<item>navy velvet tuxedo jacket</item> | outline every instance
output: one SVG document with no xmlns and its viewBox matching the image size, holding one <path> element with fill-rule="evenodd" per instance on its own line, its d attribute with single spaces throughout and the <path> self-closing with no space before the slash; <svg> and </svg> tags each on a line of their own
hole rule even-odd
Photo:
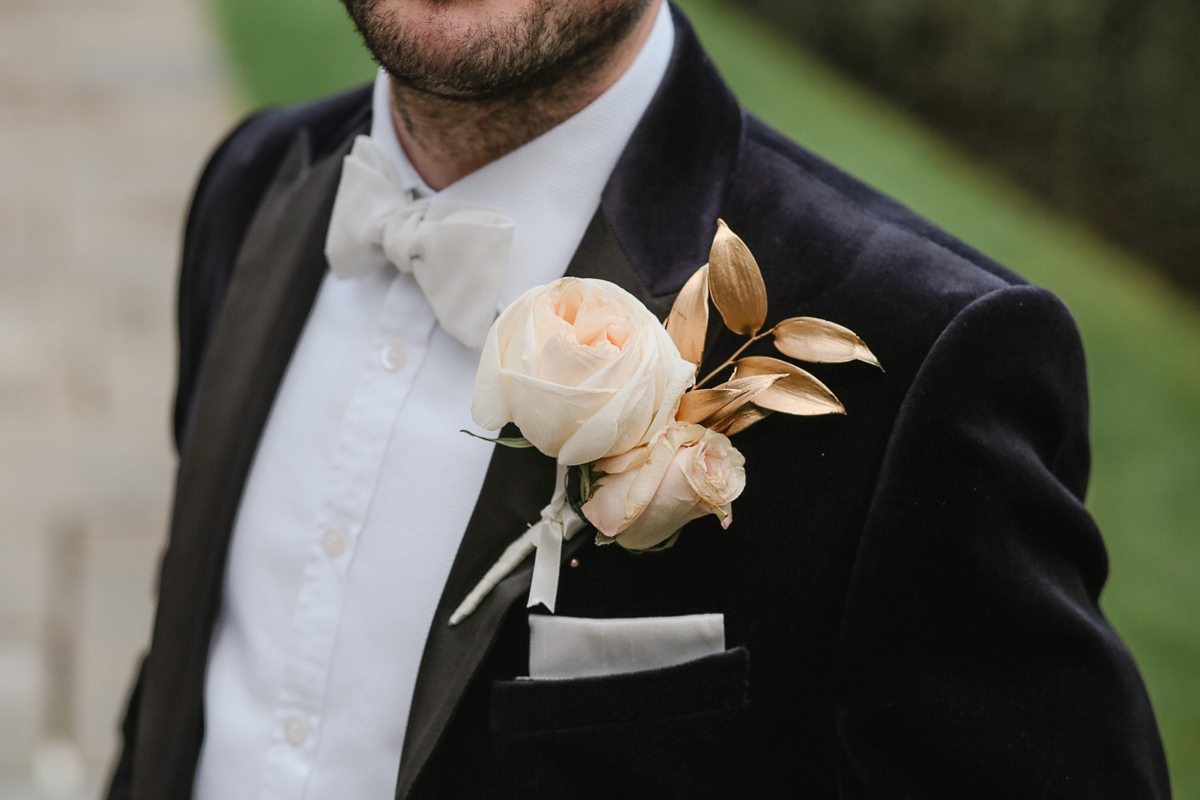
<svg viewBox="0 0 1200 800">
<path fill-rule="evenodd" d="M 498 555 L 536 516 L 552 492 L 554 465 L 535 451 L 497 449 L 427 640 L 398 776 L 397 798 L 801 797 L 806 798 L 1167 798 L 1170 786 L 1153 712 L 1134 661 L 1097 606 L 1107 572 L 1107 553 L 1083 502 L 1090 467 L 1084 357 L 1074 324 L 1062 302 L 784 138 L 740 108 L 676 9 L 677 43 L 665 82 L 622 157 L 569 272 L 617 281 L 661 313 L 706 255 L 719 216 L 744 238 L 762 265 L 771 303 L 770 320 L 806 314 L 840 322 L 865 337 L 887 372 L 859 363 L 812 369 L 847 405 L 846 417 L 774 417 L 737 436 L 749 479 L 732 528 L 723 532 L 711 517 L 689 524 L 674 549 L 646 556 L 592 546 L 584 533 L 563 553 L 581 566 L 563 571 L 557 611 L 582 618 L 724 613 L 729 651 L 680 666 L 630 675 L 547 682 L 515 681 L 528 669 L 528 562 L 499 586 L 464 624 L 449 629 L 445 619 Z M 326 267 L 322 246 L 343 156 L 370 119 L 370 91 L 365 87 L 314 104 L 253 115 L 220 146 L 202 176 L 187 223 L 179 297 L 180 370 L 175 425 L 181 461 L 153 641 L 130 701 L 111 798 L 189 798 L 203 733 L 204 672 L 234 517 L 261 429 Z M 740 343 L 713 321 L 708 363 L 719 363 Z"/>
</svg>

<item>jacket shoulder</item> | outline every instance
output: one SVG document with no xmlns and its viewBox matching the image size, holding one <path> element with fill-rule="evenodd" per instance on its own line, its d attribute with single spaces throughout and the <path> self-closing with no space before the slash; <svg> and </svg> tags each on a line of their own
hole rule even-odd
<svg viewBox="0 0 1200 800">
<path fill-rule="evenodd" d="M 205 168 L 196 191 L 188 221 L 211 209 L 205 203 L 226 200 L 231 196 L 261 195 L 288 148 L 302 130 L 310 136 L 310 151 L 314 160 L 336 147 L 359 125 L 367 119 L 370 111 L 371 86 L 366 85 L 308 103 L 295 106 L 265 109 L 252 114 L 239 123 L 217 148 Z"/>
<path fill-rule="evenodd" d="M 863 334 L 891 342 L 901 360 L 919 363 L 946 326 L 965 308 L 987 293 L 1028 283 L 1022 277 L 951 235 L 898 202 L 797 145 L 752 116 L 746 115 L 738 161 L 725 205 L 726 220 L 745 239 L 759 261 L 770 291 L 773 318 L 795 315 L 825 315 Z"/>
<path fill-rule="evenodd" d="M 846 204 L 840 211 L 861 214 L 865 219 L 896 226 L 932 243 L 1010 285 L 1021 285 L 1027 283 L 1022 277 L 938 227 L 887 195 L 849 174 L 794 142 L 753 116 L 748 116 L 746 123 L 746 153 L 745 166 L 778 175 L 785 182 L 790 180 L 799 184 L 814 182 L 821 184 Z"/>
<path fill-rule="evenodd" d="M 315 160 L 336 147 L 369 118 L 371 87 L 367 85 L 302 105 L 264 110 L 246 117 L 217 147 L 204 169 L 193 196 L 186 223 L 180 271 L 178 302 L 179 371 L 174 414 L 174 430 L 177 447 L 182 441 L 201 360 L 236 261 L 238 251 L 257 208 L 290 145 L 303 131 L 309 138 L 310 152 Z"/>
</svg>

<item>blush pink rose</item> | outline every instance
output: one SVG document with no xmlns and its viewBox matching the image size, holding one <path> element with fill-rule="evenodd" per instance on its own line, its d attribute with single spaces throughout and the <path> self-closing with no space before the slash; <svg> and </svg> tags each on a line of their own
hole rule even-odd
<svg viewBox="0 0 1200 800">
<path fill-rule="evenodd" d="M 660 544 L 691 520 L 715 513 L 725 528 L 732 522 L 732 503 L 745 488 L 744 458 L 726 436 L 698 425 L 672 422 L 648 443 L 624 454 L 598 461 L 593 467 L 605 473 L 589 502 L 583 506 L 583 513 L 601 534 L 600 543 L 615 541 L 630 550 L 643 550 Z"/>
</svg>

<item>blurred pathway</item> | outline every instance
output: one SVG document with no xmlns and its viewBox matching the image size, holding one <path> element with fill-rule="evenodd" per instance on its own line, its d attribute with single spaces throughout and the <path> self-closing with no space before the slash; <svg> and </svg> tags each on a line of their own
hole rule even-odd
<svg viewBox="0 0 1200 800">
<path fill-rule="evenodd" d="M 116 720 L 137 655 L 145 645 L 152 612 L 153 574 L 163 537 L 174 464 L 168 436 L 168 410 L 174 369 L 173 294 L 179 233 L 188 193 L 208 151 L 235 113 L 199 0 L 0 0 L 0 799 L 78 796 L 71 773 L 78 752 L 89 784 L 106 770 L 114 745 Z M 35 760 L 43 776 L 39 783 L 32 778 Z"/>
</svg>

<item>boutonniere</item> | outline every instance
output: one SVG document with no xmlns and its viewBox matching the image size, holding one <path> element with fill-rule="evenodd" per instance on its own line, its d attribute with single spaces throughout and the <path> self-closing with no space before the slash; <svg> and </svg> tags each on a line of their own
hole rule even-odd
<svg viewBox="0 0 1200 800">
<path fill-rule="evenodd" d="M 639 300 L 610 281 L 566 277 L 524 293 L 497 318 L 486 339 L 474 389 L 472 415 L 478 425 L 492 431 L 515 422 L 521 438 L 488 440 L 506 446 L 533 447 L 558 461 L 555 493 L 536 524 L 515 540 L 450 618 L 451 626 L 465 618 L 498 582 L 536 549 L 529 607 L 541 603 L 554 612 L 563 542 L 590 525 L 596 529 L 596 542 L 643 552 L 672 546 L 686 522 L 713 513 L 727 529 L 733 520 L 732 504 L 745 488 L 744 458 L 728 439 L 775 412 L 802 416 L 846 413 L 829 387 L 788 360 L 743 354 L 750 345 L 770 337 L 779 353 L 804 362 L 830 363 L 860 360 L 879 367 L 879 362 L 856 333 L 832 322 L 808 317 L 787 318 L 766 331 L 767 292 L 760 270 L 747 245 L 720 220 L 708 261 L 683 286 L 664 325 Z M 747 339 L 731 356 L 700 378 L 711 302 L 730 331 Z"/>
</svg>

